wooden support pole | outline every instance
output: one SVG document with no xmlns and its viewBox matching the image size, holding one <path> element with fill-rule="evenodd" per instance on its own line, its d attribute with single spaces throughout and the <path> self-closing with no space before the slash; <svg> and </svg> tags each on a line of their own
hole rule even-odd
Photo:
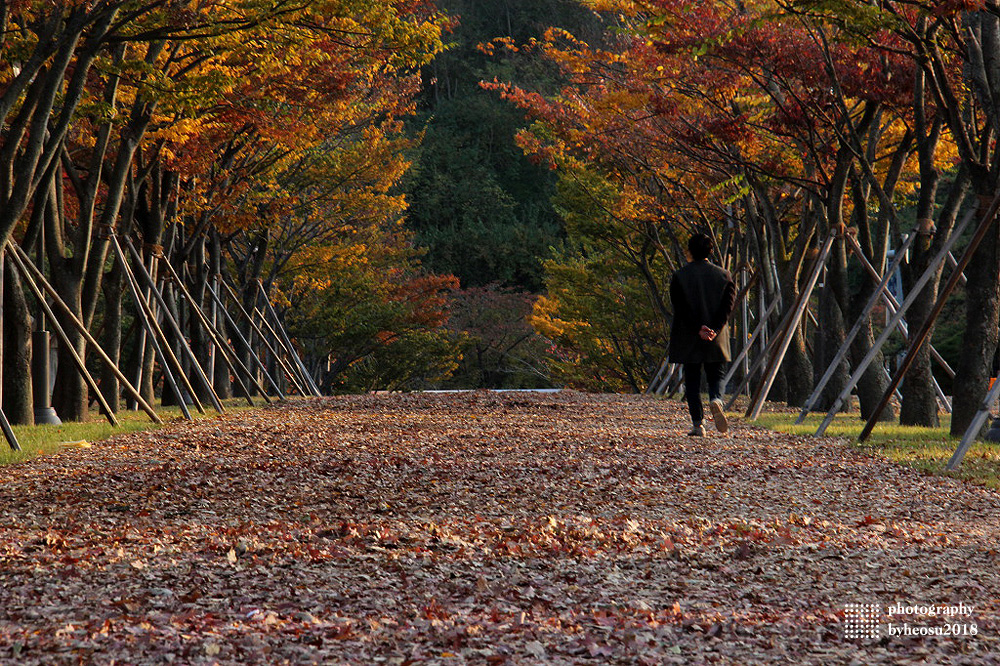
<svg viewBox="0 0 1000 666">
<path fill-rule="evenodd" d="M 137 356 L 135 378 L 135 386 L 141 389 L 142 385 L 147 343 L 147 331 L 145 326 L 139 326 L 137 330 L 137 345 L 136 350 Z M 146 301 L 148 306 L 148 295 L 144 294 L 143 297 Z M 138 318 L 142 319 L 141 312 Z"/>
<path fill-rule="evenodd" d="M 193 350 L 187 341 L 180 326 L 167 306 L 162 294 L 154 287 L 155 283 L 142 262 L 142 258 L 135 248 L 130 239 L 124 239 L 135 262 L 137 262 L 142 276 L 152 290 L 152 294 L 164 314 L 164 318 L 173 331 L 199 379 L 205 388 L 214 407 L 218 413 L 224 413 L 225 409 Z M 192 399 L 198 404 L 197 399 L 192 390 Z"/>
<path fill-rule="evenodd" d="M 732 363 L 723 380 L 723 386 L 727 385 L 735 373 L 735 369 L 742 360 L 744 364 L 744 376 L 740 385 L 733 395 L 733 400 L 741 394 L 748 385 L 751 377 L 759 368 L 761 363 L 760 359 L 766 356 L 766 351 L 751 368 L 747 362 L 749 353 L 759 336 L 763 334 L 767 320 L 771 314 L 778 306 L 781 301 L 780 295 L 774 299 L 758 321 L 749 339 L 741 350 L 737 357 Z M 731 403 L 727 408 L 731 407 Z"/>
<path fill-rule="evenodd" d="M 813 270 L 804 288 L 800 293 L 791 318 L 781 336 L 780 342 L 774 351 L 764 378 L 757 390 L 745 416 L 753 421 L 759 416 L 768 393 L 775 379 L 789 347 L 796 328 L 808 304 L 813 291 L 826 262 L 837 236 L 831 233 L 821 249 Z"/>
<path fill-rule="evenodd" d="M 259 336 L 261 341 L 270 353 L 277 359 L 279 364 L 282 368 L 283 372 L 292 382 L 300 393 L 304 395 L 304 392 L 296 380 L 293 374 L 290 374 L 289 370 L 280 360 L 280 356 L 275 348 L 271 345 L 262 329 L 257 323 L 252 315 L 243 306 L 233 289 L 223 279 L 222 284 L 226 289 L 230 297 L 236 304 L 239 310 L 246 318 L 253 330 Z"/>
<path fill-rule="evenodd" d="M 957 261 L 953 254 L 949 252 L 947 259 L 949 263 L 953 268 L 957 266 Z M 960 280 L 962 285 L 965 285 L 967 282 L 966 275 L 965 277 L 964 272 L 961 273 Z"/>
<path fill-rule="evenodd" d="M 952 232 L 925 272 L 920 277 L 869 351 L 856 368 L 841 393 L 835 400 L 815 434 L 819 436 L 823 434 L 863 374 L 894 331 L 898 322 L 916 299 L 925 285 L 931 278 L 933 272 L 944 260 L 947 253 L 962 234 L 974 216 L 974 211 L 970 211 L 961 221 Z M 887 284 L 894 270 L 886 270 L 883 281 Z M 897 258 L 901 257 L 904 253 L 901 248 L 897 253 Z M 869 300 L 877 300 L 878 291 Z M 894 258 L 893 265 L 897 265 Z"/>
<path fill-rule="evenodd" d="M 259 316 L 261 330 L 269 335 L 268 339 L 273 341 L 272 347 L 277 351 L 276 361 L 282 368 L 302 396 L 313 394 L 307 380 L 290 360 L 291 356 L 287 348 L 279 337 L 277 331 L 268 320 L 266 312 L 260 309 L 255 302 L 254 314 Z M 258 295 L 258 302 L 262 299 L 267 300 L 266 292 L 261 290 Z M 282 350 L 285 354 L 281 355 Z"/>
<path fill-rule="evenodd" d="M 725 406 L 725 410 L 730 410 L 744 389 L 749 389 L 751 378 L 757 375 L 766 364 L 776 346 L 782 338 L 791 320 L 793 313 L 790 309 L 784 314 L 777 327 L 774 335 L 762 342 L 763 347 L 762 351 L 754 361 L 749 372 L 741 381 L 740 385 L 733 393 Z M 774 303 L 779 303 L 781 299 L 776 299 Z M 764 320 L 764 327 L 766 332 L 766 320 Z"/>
<path fill-rule="evenodd" d="M 865 257 L 861 246 L 853 235 L 849 235 L 854 253 L 873 280 L 881 287 L 883 278 Z M 945 372 L 950 378 L 954 378 L 955 372 L 934 347 L 930 346 L 930 356 Z M 886 288 L 882 288 L 881 293 L 882 297 L 886 302 L 891 313 L 900 307 L 899 303 L 891 292 Z M 906 323 L 900 319 L 898 329 L 905 338 L 909 337 Z M 902 247 L 908 249 L 911 241 L 915 234 L 910 234 Z M 887 271 L 887 274 L 891 276 L 893 272 Z M 950 252 L 948 256 L 953 258 Z"/>
<path fill-rule="evenodd" d="M 182 413 L 187 420 L 194 420 L 188 409 L 183 395 L 171 370 L 171 364 L 181 375 L 182 379 L 186 380 L 183 374 L 183 370 L 170 349 L 165 337 L 157 322 L 150 305 L 143 297 L 137 280 L 133 274 L 116 236 L 110 233 L 111 243 L 134 298 L 139 308 L 138 314 L 156 355 L 160 360 L 165 383 L 174 393 L 178 399 L 178 403 Z M 198 400 L 193 394 L 193 389 L 187 384 L 193 400 Z M 163 346 L 160 345 L 160 338 L 163 342 Z"/>
<path fill-rule="evenodd" d="M 666 377 L 662 380 L 657 388 L 656 393 L 658 395 L 663 395 L 668 392 L 674 380 L 682 374 L 682 364 L 676 363 L 671 363 L 668 367 L 668 371 Z"/>
<path fill-rule="evenodd" d="M 647 385 L 644 391 L 644 394 L 648 394 L 655 393 L 655 388 L 669 365 L 669 361 L 666 357 L 661 363 L 657 371 Z"/>
<path fill-rule="evenodd" d="M 906 252 L 915 238 L 915 234 L 910 234 L 896 253 L 893 260 L 880 280 L 878 285 L 873 293 L 869 298 L 856 321 L 818 383 L 804 405 L 795 423 L 800 425 L 817 402 L 821 394 L 841 363 L 849 352 L 851 346 L 865 325 L 868 317 L 881 298 L 881 294 L 886 293 L 887 285 L 892 276 L 901 264 Z M 892 328 L 886 328 L 891 332 Z"/>
<path fill-rule="evenodd" d="M 25 282 L 36 299 L 51 324 L 59 339 L 64 346 L 90 390 L 94 392 L 101 410 L 111 425 L 115 426 L 119 424 L 117 419 L 83 360 L 72 345 L 70 340 L 45 298 L 44 294 L 18 255 L 19 250 L 23 251 L 18 245 L 12 244 L 7 247 L 14 247 L 15 251 L 10 256 Z"/>
<path fill-rule="evenodd" d="M 22 447 L 20 446 L 10 423 L 1 407 L 0 410 L 0 429 L 2 429 L 3 434 L 11 449 L 17 451 L 21 451 Z"/>
<path fill-rule="evenodd" d="M 960 464 L 968 450 L 982 429 L 990 415 L 990 411 L 1000 395 L 1000 380 L 994 382 L 980 406 L 979 410 L 964 433 L 963 437 L 946 466 L 949 471 L 956 469 Z"/>
<path fill-rule="evenodd" d="M 279 399 L 284 399 L 285 397 L 280 387 L 264 365 L 254 352 L 249 342 L 241 332 L 236 322 L 230 314 L 219 296 L 211 285 L 207 285 L 208 290 L 222 313 L 224 318 L 239 340 L 247 349 L 250 357 L 254 363 L 263 374 Z"/>
<path fill-rule="evenodd" d="M 742 356 L 742 367 L 744 376 L 749 375 L 749 356 L 745 352 L 752 346 L 752 342 L 750 338 L 749 311 L 749 298 L 744 298 L 741 302 L 741 326 L 740 330 L 741 340 L 741 345 L 740 352 Z M 739 361 L 733 363 L 723 383 L 723 388 L 728 385 L 729 378 L 731 378 L 733 373 L 733 368 L 739 367 Z M 755 273 L 754 278 L 759 277 Z"/>
<path fill-rule="evenodd" d="M 32 264 L 26 253 L 18 247 L 14 250 L 21 254 L 20 258 L 25 265 L 45 291 L 62 310 L 77 329 L 82 334 L 99 358 L 106 364 L 121 383 L 125 390 L 147 414 L 153 422 L 159 423 L 163 422 L 154 409 L 142 397 L 138 389 L 127 378 L 117 365 L 103 349 L 98 342 L 62 299 L 37 267 Z"/>
<path fill-rule="evenodd" d="M 255 381 L 250 370 L 242 362 L 235 353 L 231 357 L 229 347 L 222 338 L 221 334 L 200 307 L 166 257 L 160 255 L 162 265 L 166 266 L 170 277 L 178 287 L 180 292 L 203 325 L 223 359 L 223 361 L 232 373 L 244 394 L 245 398 L 250 406 L 255 406 L 248 388 L 244 383 L 236 366 L 237 363 L 250 381 Z M 257 387 L 266 401 L 272 402 L 266 394 L 263 388 L 258 383 Z"/>
<path fill-rule="evenodd" d="M 297 367 L 305 385 L 312 393 L 316 397 L 320 397 L 322 393 L 316 384 L 308 370 L 295 349 L 293 344 L 271 303 L 261 280 L 257 280 L 261 297 L 265 305 L 267 313 L 269 313 L 274 322 L 274 328 L 280 336 L 287 353 Z"/>
<path fill-rule="evenodd" d="M 672 374 L 672 385 L 667 387 L 668 391 L 668 398 L 671 399 L 684 388 L 684 369 L 683 364 L 677 363 L 675 367 L 676 372 Z"/>
<path fill-rule="evenodd" d="M 260 320 L 260 325 L 259 330 L 263 333 L 269 334 L 268 340 L 273 340 L 274 344 L 269 345 L 269 349 L 273 350 L 275 361 L 282 369 L 284 373 L 291 381 L 295 389 L 304 397 L 308 394 L 303 383 L 302 383 L 293 366 L 291 366 L 279 352 L 283 348 L 274 330 L 268 322 L 264 313 L 260 309 L 255 306 L 252 314 L 259 316 Z"/>
<path fill-rule="evenodd" d="M 2 405 L 2 378 L 3 356 L 3 309 L 4 293 L 3 289 L 4 279 L 4 252 L 0 252 L 0 405 Z M 8 420 L 0 406 L 0 427 L 8 444 L 12 450 L 20 451 L 21 448 Z"/>
<path fill-rule="evenodd" d="M 858 442 L 865 442 L 870 435 L 879 417 L 887 404 L 892 393 L 914 361 L 917 354 L 926 340 L 930 331 L 944 307 L 953 290 L 960 282 L 963 272 L 976 250 L 992 227 L 1000 206 L 1000 195 L 996 195 L 972 238 L 967 246 L 919 332 L 914 336 L 907 353 L 894 375 L 890 384 L 858 438 Z"/>
</svg>

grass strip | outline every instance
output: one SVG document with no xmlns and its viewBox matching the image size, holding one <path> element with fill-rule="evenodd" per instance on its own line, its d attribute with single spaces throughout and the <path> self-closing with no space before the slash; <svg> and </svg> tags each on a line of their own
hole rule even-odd
<svg viewBox="0 0 1000 666">
<path fill-rule="evenodd" d="M 60 425 L 16 425 L 12 427 L 22 451 L 14 451 L 0 436 L 0 465 L 16 464 L 41 455 L 51 454 L 66 448 L 81 447 L 118 435 L 157 429 L 183 418 L 180 408 L 176 406 L 153 405 L 164 422 L 163 426 L 152 422 L 143 411 L 120 410 L 116 415 L 120 426 L 113 426 L 98 412 L 92 411 L 87 421 L 79 422 L 65 422 Z M 250 409 L 244 399 L 229 399 L 222 402 L 227 411 L 238 411 Z M 191 413 L 195 419 L 210 418 L 217 415 L 214 409 L 206 408 L 206 414 L 202 415 L 192 408 Z"/>
<path fill-rule="evenodd" d="M 967 454 L 958 469 L 950 472 L 945 470 L 945 466 L 957 447 L 960 439 L 949 436 L 950 414 L 942 415 L 940 427 L 930 428 L 884 423 L 878 424 L 867 442 L 861 444 L 856 441 L 865 424 L 856 412 L 837 415 L 825 435 L 845 438 L 851 446 L 859 447 L 916 469 L 924 473 L 951 477 L 1000 490 L 1000 444 L 982 441 L 976 442 Z M 758 425 L 780 432 L 801 435 L 813 435 L 826 415 L 820 413 L 810 414 L 801 425 L 794 424 L 799 412 L 770 411 L 763 414 L 754 422 Z"/>
</svg>

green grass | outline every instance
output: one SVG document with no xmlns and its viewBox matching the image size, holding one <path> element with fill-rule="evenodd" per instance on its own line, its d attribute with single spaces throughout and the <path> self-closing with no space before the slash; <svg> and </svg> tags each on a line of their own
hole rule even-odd
<svg viewBox="0 0 1000 666">
<path fill-rule="evenodd" d="M 163 426 L 155 423 L 143 412 L 123 410 L 116 414 L 120 425 L 112 426 L 103 415 L 92 409 L 88 420 L 84 422 L 67 422 L 57 425 L 12 426 L 22 451 L 14 451 L 4 439 L 0 438 L 0 465 L 17 463 L 42 455 L 54 453 L 67 447 L 67 443 L 84 441 L 90 443 L 118 435 L 159 428 Z M 184 418 L 178 406 L 155 406 L 157 413 L 165 424 Z M 244 399 L 230 399 L 222 402 L 227 411 L 250 409 Z M 210 405 L 205 405 L 206 414 L 201 416 L 193 406 L 189 408 L 194 419 L 214 417 L 217 413 Z M 264 403 L 256 400 L 258 406 Z"/>
<path fill-rule="evenodd" d="M 960 439 L 949 436 L 950 415 L 943 414 L 940 428 L 924 428 L 883 423 L 877 425 L 866 443 L 858 443 L 857 439 L 865 424 L 856 413 L 839 414 L 826 430 L 826 435 L 846 438 L 850 445 L 865 449 L 928 474 L 942 475 L 961 479 L 1000 490 L 1000 444 L 980 441 L 974 443 L 957 470 L 950 472 L 944 469 L 958 445 Z M 794 425 L 798 412 L 772 412 L 762 413 L 755 423 L 772 430 L 800 435 L 814 435 L 825 414 L 810 414 L 802 424 Z"/>
</svg>

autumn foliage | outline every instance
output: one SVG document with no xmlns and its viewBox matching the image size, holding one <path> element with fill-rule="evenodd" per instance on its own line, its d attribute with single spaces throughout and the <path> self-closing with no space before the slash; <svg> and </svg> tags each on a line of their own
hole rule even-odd
<svg viewBox="0 0 1000 666">
<path fill-rule="evenodd" d="M 3 203 L 0 238 L 12 237 L 29 252 L 43 246 L 62 297 L 88 326 L 101 329 L 113 357 L 138 340 L 122 338 L 127 329 L 140 330 L 129 314 L 130 292 L 111 251 L 107 231 L 135 240 L 150 264 L 161 247 L 207 311 L 212 303 L 205 286 L 220 271 L 250 299 L 259 278 L 280 306 L 282 293 L 296 290 L 296 269 L 326 253 L 331 258 L 321 284 L 351 280 L 351 262 L 336 263 L 369 243 L 385 244 L 373 251 L 396 271 L 369 294 L 389 306 L 421 300 L 433 313 L 439 304 L 420 295 L 423 283 L 446 286 L 449 278 L 426 275 L 398 227 L 406 205 L 395 187 L 409 165 L 402 155 L 414 142 L 403 136 L 401 119 L 412 112 L 421 68 L 442 48 L 441 35 L 446 21 L 430 3 L 309 0 L 168 3 L 120 0 L 97 3 L 4 2 L 0 60 Z M 69 419 L 86 415 L 87 390 L 67 357 L 61 361 L 56 405 Z M 145 392 L 153 392 L 151 350 L 134 353 L 135 363 L 147 363 Z M 436 317 L 422 314 L 406 324 L 433 330 Z M 382 339 L 400 333 L 390 320 L 374 334 Z M 116 399 L 119 381 L 112 375 L 105 380 L 107 394 Z M 207 339 L 196 320 L 190 333 L 196 346 Z M 77 336 L 70 345 L 85 355 L 86 343 Z M 26 372 L 8 359 L 7 376 Z M 320 358 L 350 351 L 317 349 Z"/>
<path fill-rule="evenodd" d="M 882 270 L 887 250 L 900 245 L 914 218 L 936 222 L 906 276 L 914 281 L 953 226 L 969 186 L 985 200 L 997 190 L 988 128 L 994 117 L 988 97 L 998 79 L 982 50 L 991 48 L 997 17 L 980 3 L 748 2 L 609 1 L 587 3 L 602 14 L 608 28 L 602 40 L 587 41 L 555 27 L 542 38 L 523 45 L 501 38 L 483 49 L 531 51 L 560 67 L 568 83 L 554 95 L 499 80 L 483 83 L 528 113 L 536 122 L 518 137 L 524 151 L 559 172 L 563 187 L 591 205 L 572 207 L 564 217 L 577 245 L 557 254 L 549 266 L 549 293 L 535 321 L 554 337 L 567 330 L 588 331 L 606 310 L 572 311 L 585 292 L 585 281 L 567 292 L 564 275 L 571 267 L 607 253 L 644 292 L 652 313 L 623 312 L 617 320 L 620 331 L 638 316 L 653 324 L 642 336 L 643 347 L 662 350 L 672 312 L 663 291 L 665 276 L 684 261 L 683 241 L 694 229 L 713 235 L 721 252 L 717 259 L 744 281 L 757 277 L 749 296 L 758 312 L 780 299 L 786 309 L 795 299 L 816 249 L 828 234 L 836 235 L 830 271 L 819 296 L 816 331 L 796 331 L 775 396 L 799 405 L 836 352 L 857 312 L 874 287 L 843 231 L 857 239 L 865 261 Z M 903 420 L 927 423 L 936 419 L 929 359 L 904 387 Z M 985 387 L 981 372 L 995 336 L 991 335 L 965 366 L 963 386 Z M 634 367 L 638 376 L 651 376 L 659 364 L 628 360 L 633 352 L 620 348 L 610 354 L 618 368 Z M 875 373 L 866 373 L 859 387 L 863 413 L 885 382 Z M 872 320 L 862 334 L 850 361 L 863 356 L 880 325 Z M 996 323 L 993 303 L 976 306 L 986 319 L 968 329 L 970 337 Z M 918 323 L 934 297 L 932 286 L 916 304 L 909 321 Z M 583 360 L 584 340 L 561 337 L 565 350 Z M 605 331 L 586 344 L 613 349 L 616 341 Z M 973 283 L 996 286 L 985 273 Z M 784 313 L 779 308 L 769 326 L 777 327 Z M 847 382 L 846 365 L 833 383 Z M 580 224 L 582 209 L 592 223 Z"/>
</svg>

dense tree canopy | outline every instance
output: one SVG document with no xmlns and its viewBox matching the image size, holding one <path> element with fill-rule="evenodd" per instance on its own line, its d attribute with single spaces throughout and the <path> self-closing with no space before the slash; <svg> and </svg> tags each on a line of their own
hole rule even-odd
<svg viewBox="0 0 1000 666">
<path fill-rule="evenodd" d="M 559 253 L 547 267 L 549 292 L 535 317 L 549 331 L 589 330 L 609 309 L 595 304 L 587 311 L 575 310 L 586 283 L 567 293 L 564 278 L 570 269 L 608 252 L 644 290 L 660 325 L 647 329 L 643 347 L 661 350 L 672 313 L 663 292 L 667 273 L 684 261 L 682 239 L 695 229 L 715 236 L 728 267 L 754 279 L 762 306 L 780 297 L 785 309 L 796 299 L 817 247 L 828 234 L 836 237 L 818 301 L 817 333 L 797 328 L 773 395 L 800 405 L 833 358 L 874 287 L 863 266 L 885 267 L 887 251 L 915 231 L 918 239 L 904 275 L 910 284 L 922 274 L 952 229 L 969 187 L 986 203 L 997 192 L 990 139 L 995 117 L 989 97 L 995 75 L 989 57 L 997 16 L 988 6 L 954 3 L 772 2 L 607 2 L 585 3 L 605 16 L 608 35 L 603 43 L 554 27 L 541 40 L 524 44 L 504 39 L 496 49 L 532 51 L 561 68 L 569 84 L 555 92 L 498 79 L 490 85 L 536 120 L 518 139 L 521 147 L 556 170 L 565 191 L 575 190 L 591 204 L 563 213 L 586 241 Z M 964 348 L 955 385 L 967 389 L 958 429 L 981 397 L 994 340 L 997 273 L 992 250 L 982 249 L 970 276 L 967 335 L 984 342 Z M 927 348 L 903 387 L 903 417 L 908 423 L 934 423 L 937 411 Z M 859 335 L 821 398 L 828 405 L 846 383 L 851 365 L 866 354 L 881 326 L 872 318 Z M 873 409 L 887 382 L 878 363 L 865 372 L 858 389 L 863 413 Z M 907 316 L 911 329 L 919 328 L 937 295 L 940 267 Z M 616 350 L 613 355 L 624 377 L 636 363 L 633 351 Z M 579 361 L 593 364 L 582 340 L 563 340 Z M 616 348 L 612 335 L 597 334 L 607 350 Z M 623 332 L 638 310 L 617 320 Z M 779 307 L 770 326 L 777 328 L 785 312 Z"/>
<path fill-rule="evenodd" d="M 193 310 L 214 308 L 225 283 L 246 319 L 224 324 L 246 366 L 252 362 L 262 288 L 294 335 L 325 391 L 426 386 L 537 386 L 555 382 L 603 390 L 644 390 L 663 359 L 673 314 L 665 285 L 684 259 L 684 240 L 695 230 L 711 234 L 752 307 L 737 334 L 782 330 L 826 239 L 832 238 L 821 287 L 812 297 L 816 320 L 787 325 L 789 350 L 770 396 L 796 405 L 835 406 L 856 367 L 883 334 L 885 310 L 864 311 L 892 249 L 913 238 L 901 275 L 907 292 L 926 271 L 930 282 L 914 298 L 905 323 L 914 331 L 928 321 L 949 267 L 931 264 L 966 209 L 984 214 L 1000 179 L 996 137 L 1000 14 L 991 3 L 816 1 L 549 0 L 541 2 L 319 0 L 162 2 L 121 1 L 0 3 L 0 237 L 29 253 L 55 285 L 62 329 L 54 405 L 67 418 L 84 418 L 95 390 L 74 363 L 94 344 L 84 333 L 97 329 L 112 360 L 128 365 L 146 397 L 166 388 L 170 366 L 206 365 L 217 381 L 179 387 L 205 396 L 232 391 L 233 370 L 212 353 L 215 333 Z M 991 232 L 966 270 L 968 282 L 955 304 L 966 344 L 944 348 L 957 377 L 929 347 L 921 351 L 901 388 L 903 422 L 934 425 L 943 395 L 934 381 L 948 381 L 956 393 L 956 431 L 970 421 L 997 345 L 999 241 Z M 5 410 L 30 421 L 30 306 L 22 275 L 8 267 L 4 275 Z M 140 289 L 118 259 L 117 239 L 134 242 L 154 284 L 175 273 L 193 295 L 189 304 L 179 285 L 165 286 L 161 307 L 182 324 L 160 332 L 141 326 Z M 856 386 L 862 413 L 872 414 L 889 381 L 878 353 Z M 100 390 L 116 410 L 123 376 L 105 367 Z M 824 372 L 822 395 L 808 396 Z M 901 326 L 892 352 L 907 343 Z M 851 336 L 848 357 L 833 361 Z"/>
</svg>

